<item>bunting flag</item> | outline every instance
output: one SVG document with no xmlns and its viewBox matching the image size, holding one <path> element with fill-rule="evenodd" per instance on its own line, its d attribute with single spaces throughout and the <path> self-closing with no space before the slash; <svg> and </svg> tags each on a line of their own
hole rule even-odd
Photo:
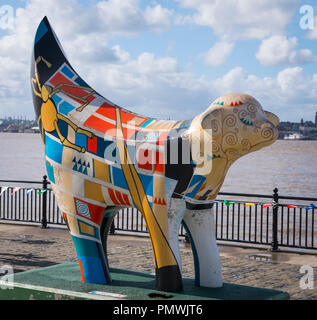
<svg viewBox="0 0 317 320">
<path fill-rule="evenodd" d="M 298 208 L 298 206 L 290 205 L 288 205 L 288 208 Z"/>
<path fill-rule="evenodd" d="M 230 202 L 226 200 L 223 201 L 226 206 L 230 206 L 231 205 L 236 203 L 234 202 Z"/>
<path fill-rule="evenodd" d="M 17 187 L 15 188 L 14 188 L 11 194 L 12 196 L 14 194 L 21 189 L 21 187 Z"/>
<path fill-rule="evenodd" d="M 263 204 L 263 207 L 264 209 L 272 206 L 272 204 Z"/>
<path fill-rule="evenodd" d="M 48 191 L 46 190 L 48 189 L 42 189 L 37 192 L 39 195 L 40 195 Z"/>
<path fill-rule="evenodd" d="M 317 207 L 316 205 L 312 204 L 309 205 L 311 206 L 307 206 L 306 209 L 307 211 L 308 209 L 308 211 L 312 209 L 316 209 Z"/>
<path fill-rule="evenodd" d="M 27 195 L 31 193 L 34 189 L 32 188 L 28 188 L 26 194 Z"/>
<path fill-rule="evenodd" d="M 245 207 L 247 207 L 255 205 L 255 203 L 245 203 Z"/>
<path fill-rule="evenodd" d="M 0 197 L 1 196 L 9 187 L 1 187 Z"/>
</svg>

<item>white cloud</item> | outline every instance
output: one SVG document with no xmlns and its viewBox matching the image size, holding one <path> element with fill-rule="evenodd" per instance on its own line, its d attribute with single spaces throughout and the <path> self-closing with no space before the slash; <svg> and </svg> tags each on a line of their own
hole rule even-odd
<svg viewBox="0 0 317 320">
<path fill-rule="evenodd" d="M 298 45 L 298 41 L 296 37 L 288 38 L 285 36 L 278 35 L 274 35 L 262 41 L 256 56 L 260 63 L 266 66 L 285 65 L 295 65 L 309 63 L 317 60 L 310 49 L 303 49 L 297 50 Z"/>
<path fill-rule="evenodd" d="M 267 77 L 261 78 L 247 72 L 242 67 L 236 67 L 223 76 L 213 81 L 213 86 L 214 92 L 220 95 L 226 92 L 242 92 L 250 94 L 257 98 L 264 107 L 275 113 L 285 120 L 298 120 L 299 114 L 310 119 L 316 110 L 317 90 L 317 73 L 310 75 L 304 73 L 303 69 L 299 67 L 287 68 L 278 73 L 276 77 Z"/>
<path fill-rule="evenodd" d="M 147 6 L 144 13 L 144 16 L 146 23 L 153 31 L 160 32 L 168 30 L 170 28 L 172 19 L 173 17 L 173 13 L 169 10 L 165 8 L 164 9 L 161 5 L 157 5 L 153 7 L 151 7 Z"/>
<path fill-rule="evenodd" d="M 27 60 L 30 55 L 29 53 L 32 47 L 34 35 L 37 27 L 41 19 L 46 15 L 53 24 L 54 28 L 58 35 L 75 46 L 82 42 L 84 36 L 88 36 L 85 40 L 89 41 L 89 50 L 102 51 L 106 46 L 108 38 L 113 35 L 134 35 L 142 31 L 166 31 L 170 26 L 173 13 L 167 9 L 157 5 L 153 7 L 147 6 L 145 10 L 139 9 L 139 0 L 116 0 L 100 1 L 89 7 L 84 6 L 77 0 L 45 0 L 45 7 L 42 0 L 31 0 L 26 2 L 25 8 L 18 8 L 16 12 L 15 27 L 9 34 L 0 39 L 0 55 L 10 55 L 13 51 L 18 58 Z M 64 27 L 67 21 L 67 28 Z M 88 52 L 89 55 L 93 53 Z"/>
<path fill-rule="evenodd" d="M 187 17 L 184 21 L 191 21 L 201 25 L 211 27 L 215 33 L 221 36 L 228 36 L 234 39 L 240 38 L 255 39 L 262 39 L 271 35 L 283 32 L 285 28 L 290 22 L 301 0 L 263 0 L 259 1 L 249 0 L 212 0 L 179 0 L 182 6 L 192 9 L 196 11 L 191 17 Z"/>
<path fill-rule="evenodd" d="M 203 110 L 208 106 L 212 99 L 211 84 L 202 77 L 198 78 L 191 73 L 183 70 L 179 67 L 177 59 L 170 57 L 157 57 L 152 53 L 144 52 L 134 59 L 129 58 L 119 63 L 104 63 L 84 65 L 78 65 L 77 71 L 83 76 L 88 83 L 107 98 L 119 105 L 132 111 L 150 116 L 165 118 L 170 117 L 173 119 L 185 119 L 190 118 Z"/>
<path fill-rule="evenodd" d="M 224 64 L 226 60 L 230 55 L 234 47 L 234 43 L 232 41 L 231 43 L 224 41 L 220 41 L 222 42 L 218 42 L 206 52 L 200 55 L 203 57 L 203 58 L 206 65 L 213 66 L 218 66 Z"/>
<path fill-rule="evenodd" d="M 102 1 L 98 2 L 96 11 L 98 12 L 97 17 L 101 28 L 106 32 L 111 32 L 115 34 L 136 34 L 134 33 L 146 29 L 158 32 L 169 30 L 171 24 L 172 12 L 160 5 L 156 5 L 153 7 L 147 6 L 144 11 L 139 8 L 139 0 L 109 0 L 107 1 Z"/>
</svg>

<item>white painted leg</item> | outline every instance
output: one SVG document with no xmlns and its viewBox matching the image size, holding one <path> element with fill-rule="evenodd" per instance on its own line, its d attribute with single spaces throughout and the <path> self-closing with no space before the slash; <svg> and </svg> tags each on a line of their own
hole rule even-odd
<svg viewBox="0 0 317 320">
<path fill-rule="evenodd" d="M 182 266 L 180 253 L 179 246 L 179 229 L 185 213 L 186 209 L 186 205 L 184 200 L 182 199 L 173 199 L 173 197 L 170 201 L 170 205 L 168 209 L 168 238 L 169 244 L 174 254 L 179 266 L 180 270 L 181 272 L 182 270 Z"/>
<path fill-rule="evenodd" d="M 218 250 L 216 242 L 213 215 L 212 209 L 196 210 L 188 210 L 187 208 L 184 218 L 185 225 L 189 232 L 194 257 L 195 267 L 195 280 L 197 285 L 208 287 L 222 287 L 223 283 L 222 284 L 221 264 Z"/>
</svg>

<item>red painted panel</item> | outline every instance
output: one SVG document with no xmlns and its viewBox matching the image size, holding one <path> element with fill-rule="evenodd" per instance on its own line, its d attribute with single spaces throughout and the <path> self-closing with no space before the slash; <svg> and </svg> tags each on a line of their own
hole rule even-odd
<svg viewBox="0 0 317 320">
<path fill-rule="evenodd" d="M 121 204 L 117 201 L 117 200 L 115 195 L 112 189 L 108 188 L 108 192 L 111 199 L 114 204 L 119 205 Z"/>
<path fill-rule="evenodd" d="M 57 73 L 50 81 L 50 83 L 54 85 L 55 87 L 60 84 L 67 84 L 78 85 L 72 82 L 61 74 L 62 73 Z M 61 89 L 76 96 L 77 97 L 81 97 L 86 96 L 89 92 L 78 88 L 74 88 L 66 86 L 62 86 Z M 95 98 L 96 97 L 90 96 L 86 98 L 89 102 L 93 101 Z M 83 102 L 79 100 L 75 99 L 73 99 L 82 104 L 83 104 Z"/>
<path fill-rule="evenodd" d="M 105 133 L 111 136 L 115 136 L 116 134 L 116 125 L 105 121 L 98 118 L 92 115 L 85 121 L 84 125 L 95 130 L 100 132 Z"/>
</svg>

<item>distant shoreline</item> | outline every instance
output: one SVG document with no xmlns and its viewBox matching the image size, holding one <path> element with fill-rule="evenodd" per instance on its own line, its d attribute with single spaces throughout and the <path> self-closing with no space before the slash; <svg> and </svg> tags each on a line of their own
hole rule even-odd
<svg viewBox="0 0 317 320">
<path fill-rule="evenodd" d="M 39 130 L 25 129 L 27 130 L 15 131 L 0 131 L 0 133 L 23 133 L 27 134 L 32 133 L 40 134 L 40 131 Z"/>
</svg>

